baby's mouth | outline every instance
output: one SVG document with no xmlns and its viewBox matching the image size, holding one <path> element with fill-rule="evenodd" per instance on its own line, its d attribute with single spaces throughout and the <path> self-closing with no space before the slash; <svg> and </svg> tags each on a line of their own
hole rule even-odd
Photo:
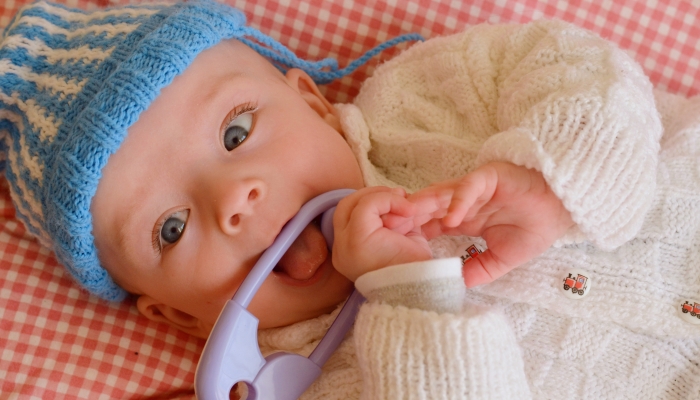
<svg viewBox="0 0 700 400">
<path fill-rule="evenodd" d="M 320 267 L 324 262 L 328 256 L 328 250 L 326 242 L 317 224 L 313 223 L 308 224 L 280 260 L 273 271 L 286 280 L 293 284 L 313 283 L 314 278 L 320 277 Z"/>
</svg>

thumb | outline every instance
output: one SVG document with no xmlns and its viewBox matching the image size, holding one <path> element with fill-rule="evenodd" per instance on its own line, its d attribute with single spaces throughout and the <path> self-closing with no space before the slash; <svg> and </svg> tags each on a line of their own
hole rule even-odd
<svg viewBox="0 0 700 400">
<path fill-rule="evenodd" d="M 489 283 L 509 272 L 512 268 L 496 258 L 491 250 L 487 249 L 482 253 L 468 260 L 464 264 L 462 270 L 465 285 L 469 288 L 483 284 Z"/>
</svg>

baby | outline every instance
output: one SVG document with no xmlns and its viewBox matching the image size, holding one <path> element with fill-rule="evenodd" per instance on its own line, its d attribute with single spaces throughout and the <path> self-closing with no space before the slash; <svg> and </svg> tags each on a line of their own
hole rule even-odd
<svg viewBox="0 0 700 400">
<path fill-rule="evenodd" d="M 204 338 L 250 268 L 304 203 L 321 193 L 340 188 L 359 189 L 340 203 L 334 217 L 335 243 L 330 252 L 316 224 L 308 225 L 255 296 L 250 309 L 260 320 L 262 345 L 308 353 L 327 326 L 328 316 L 355 286 L 369 299 L 359 313 L 352 338 L 346 340 L 304 398 L 506 398 L 695 397 L 700 390 L 696 359 L 700 354 L 699 329 L 674 313 L 686 298 L 700 297 L 700 281 L 693 269 L 700 237 L 693 207 L 697 196 L 697 103 L 659 93 L 666 130 L 660 151 L 662 128 L 651 86 L 639 67 L 619 49 L 586 31 L 558 22 L 474 27 L 461 34 L 417 44 L 376 71 L 352 105 L 331 105 L 315 86 L 340 74 L 325 60 L 314 64 L 298 59 L 249 26 L 239 11 L 206 0 L 168 6 L 146 5 L 88 13 L 39 2 L 20 12 L 4 33 L 0 50 L 0 119 L 6 174 L 18 213 L 31 232 L 52 249 L 80 284 L 100 298 L 118 301 L 131 292 L 142 315 Z M 588 279 L 585 287 L 557 291 L 571 273 Z"/>
</svg>

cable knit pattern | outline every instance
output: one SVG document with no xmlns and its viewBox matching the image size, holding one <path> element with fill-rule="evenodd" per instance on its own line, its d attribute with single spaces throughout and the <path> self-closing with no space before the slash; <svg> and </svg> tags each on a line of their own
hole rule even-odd
<svg viewBox="0 0 700 400">
<path fill-rule="evenodd" d="M 584 31 L 559 23 L 539 22 L 524 26 L 477 27 L 462 34 L 415 46 L 381 67 L 362 89 L 356 105 L 338 105 L 345 134 L 360 163 L 367 183 L 416 189 L 436 180 L 454 178 L 490 159 L 503 159 L 540 169 L 577 217 L 578 233 L 589 239 L 553 247 L 541 256 L 486 285 L 467 290 L 465 308 L 476 307 L 475 312 L 449 314 L 402 307 L 394 287 L 403 280 L 384 277 L 371 285 L 378 295 L 362 307 L 353 334 L 357 357 L 340 369 L 324 373 L 312 390 L 334 385 L 330 376 L 355 373 L 365 398 L 473 399 L 527 396 L 528 390 L 537 399 L 700 399 L 700 327 L 678 317 L 683 300 L 700 299 L 700 97 L 688 99 L 651 90 L 635 64 L 621 52 Z M 585 298 L 572 300 L 559 293 L 563 278 L 572 267 L 587 270 L 594 284 Z M 484 244 L 480 238 L 442 237 L 431 240 L 434 257 L 460 256 L 470 243 Z M 331 392 L 348 391 L 354 399 L 359 393 L 348 385 Z M 391 305 L 382 302 L 381 292 L 391 290 Z M 424 262 L 425 269 L 437 267 L 440 262 Z M 456 382 L 447 367 L 460 371 Z M 538 62 L 524 62 L 536 53 Z M 583 57 L 574 58 L 578 46 Z M 546 83 L 538 92 L 536 82 Z"/>
<path fill-rule="evenodd" d="M 649 193 L 655 190 L 655 174 L 661 125 L 653 100 L 651 84 L 636 63 L 614 45 L 572 25 L 554 21 L 542 21 L 525 25 L 479 25 L 462 33 L 417 44 L 384 65 L 366 82 L 354 103 L 357 112 L 344 107 L 348 132 L 362 142 L 354 144 L 373 165 L 371 170 L 413 191 L 434 182 L 461 175 L 488 161 L 507 161 L 539 170 L 570 212 L 580 231 L 602 248 L 611 249 L 626 241 L 638 230 L 651 203 Z M 362 115 L 367 131 L 362 133 L 362 122 L 351 121 L 353 112 Z"/>
<path fill-rule="evenodd" d="M 423 400 L 446 399 L 528 399 L 530 395 L 523 371 L 522 358 L 511 332 L 503 317 L 491 310 L 473 310 L 469 316 L 457 317 L 453 314 L 442 314 L 399 306 L 395 308 L 385 304 L 370 303 L 362 307 L 355 325 L 355 342 L 359 364 L 363 366 L 362 373 L 364 385 L 361 399 L 419 399 Z"/>
</svg>

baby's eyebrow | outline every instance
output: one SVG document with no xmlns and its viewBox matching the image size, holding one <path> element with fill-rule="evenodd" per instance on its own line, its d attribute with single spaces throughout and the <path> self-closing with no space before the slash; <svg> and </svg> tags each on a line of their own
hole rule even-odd
<svg viewBox="0 0 700 400">
<path fill-rule="evenodd" d="M 212 80 L 212 84 L 205 88 L 205 91 L 201 98 L 201 104 L 206 105 L 214 104 L 219 96 L 231 89 L 232 83 L 233 82 L 243 77 L 243 73 L 239 71 L 234 71 L 228 73 L 220 78 L 221 79 Z"/>
<path fill-rule="evenodd" d="M 157 220 L 149 221 L 137 221 L 136 218 L 137 211 L 143 208 L 143 204 L 149 199 L 150 187 L 144 184 L 138 186 L 137 190 L 126 200 L 122 215 L 116 215 L 115 221 L 117 225 L 115 241 L 116 247 L 123 254 L 129 254 L 124 251 L 132 246 L 140 247 L 140 243 L 135 242 L 142 236 L 137 233 L 141 232 L 145 229 L 140 224 L 145 224 L 148 235 L 147 247 L 153 249 L 155 256 L 159 253 L 151 246 L 152 232 Z"/>
<path fill-rule="evenodd" d="M 126 240 L 129 236 L 129 227 L 133 226 L 134 222 L 134 218 L 133 215 L 136 208 L 133 202 L 127 209 L 126 215 L 122 223 L 118 223 L 118 226 L 115 239 L 116 248 L 120 250 L 120 252 L 125 253 L 124 250 L 127 249 L 129 244 L 133 243 L 133 241 Z"/>
</svg>

